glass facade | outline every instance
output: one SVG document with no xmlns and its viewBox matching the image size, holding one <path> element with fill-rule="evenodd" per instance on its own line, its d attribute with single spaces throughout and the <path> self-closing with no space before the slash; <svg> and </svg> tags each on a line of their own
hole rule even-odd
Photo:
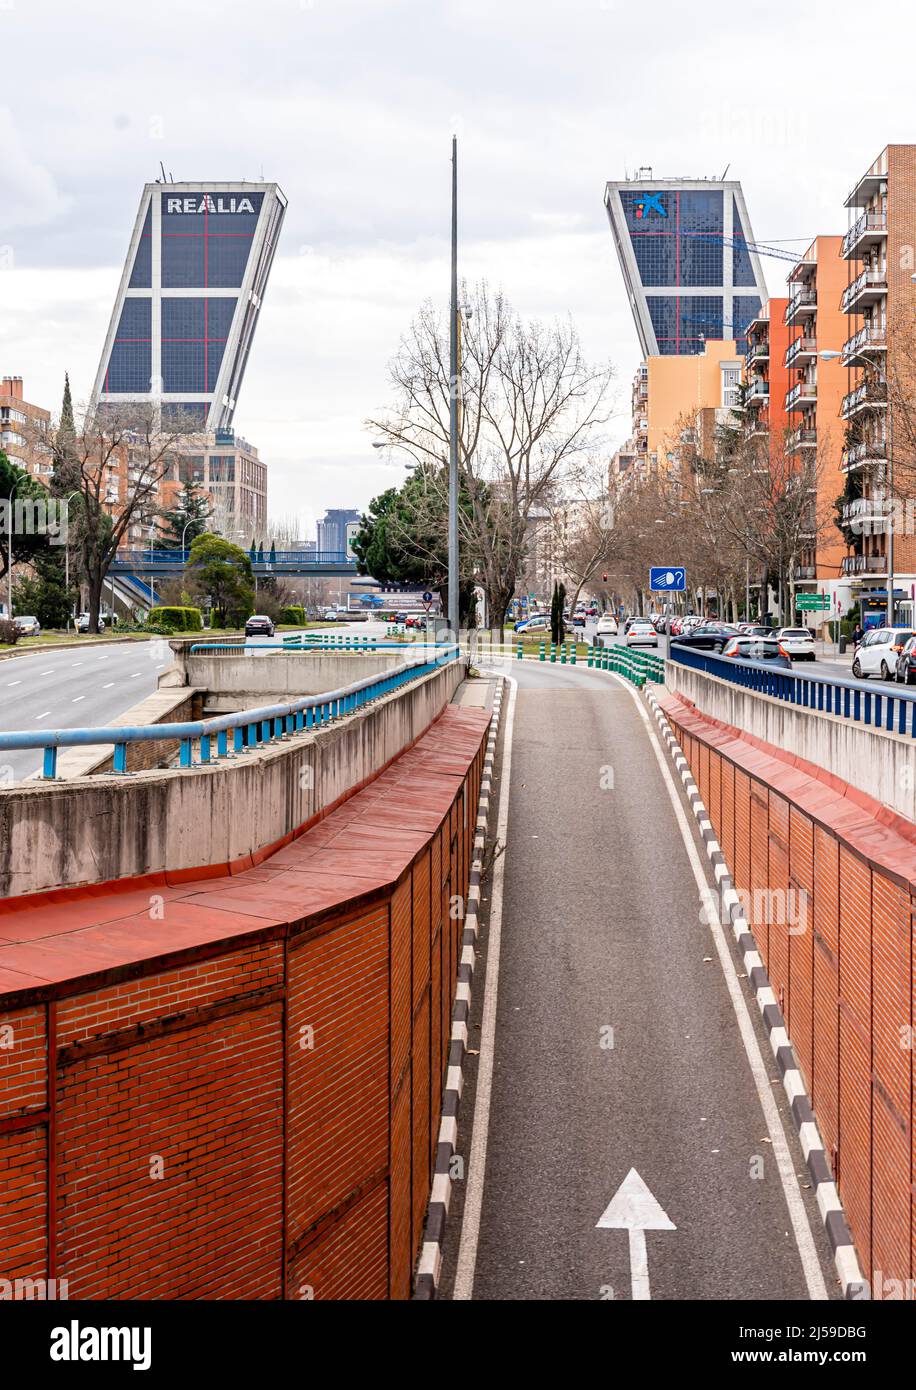
<svg viewBox="0 0 916 1390">
<path fill-rule="evenodd" d="M 763 283 L 756 255 L 749 249 L 753 243 L 739 184 L 693 180 L 653 182 L 643 184 L 633 181 L 608 183 L 605 200 L 645 356 L 702 353 L 706 340 L 744 336 L 746 325 L 763 294 Z M 758 291 L 755 295 L 737 293 L 745 289 Z"/>
<path fill-rule="evenodd" d="M 733 262 L 733 285 L 740 287 L 756 287 L 756 282 L 752 261 L 747 247 L 748 239 L 744 230 L 736 200 L 733 199 L 733 239 L 735 243 Z"/>
<path fill-rule="evenodd" d="M 164 197 L 161 218 L 162 288 L 239 288 L 243 281 L 263 200 L 263 194 L 251 194 L 243 200 L 253 211 L 218 212 L 214 209 L 229 205 L 229 201 L 211 193 L 190 199 Z M 203 207 L 202 211 L 192 212 L 185 210 L 189 201 Z M 170 204 L 182 205 L 181 210 L 168 211 Z"/>
<path fill-rule="evenodd" d="M 218 187 L 157 182 L 144 188 L 141 226 L 135 231 L 125 289 L 119 298 L 93 394 L 96 407 L 108 398 L 147 397 L 161 405 L 163 421 L 193 428 L 217 428 L 230 426 L 287 203 L 275 185 L 224 184 Z"/>
<path fill-rule="evenodd" d="M 105 391 L 111 395 L 148 393 L 151 385 L 151 298 L 132 297 L 124 301 L 106 373 Z"/>
<path fill-rule="evenodd" d="M 761 306 L 761 298 L 755 295 L 740 296 L 736 295 L 733 300 L 733 312 L 734 324 L 732 336 L 737 340 L 738 350 L 742 353 L 747 352 L 747 326 L 759 313 Z"/>
<path fill-rule="evenodd" d="M 136 253 L 129 283 L 129 289 L 151 289 L 152 260 L 151 208 L 148 208 Z"/>
<path fill-rule="evenodd" d="M 161 313 L 161 364 L 164 393 L 186 392 L 204 394 L 212 393 L 215 389 L 236 306 L 236 300 L 229 298 L 163 298 Z"/>
</svg>

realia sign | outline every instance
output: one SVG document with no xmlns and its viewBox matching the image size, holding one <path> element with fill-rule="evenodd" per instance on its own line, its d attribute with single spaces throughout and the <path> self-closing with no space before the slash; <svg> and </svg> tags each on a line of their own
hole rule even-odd
<svg viewBox="0 0 916 1390">
<path fill-rule="evenodd" d="M 233 196 L 194 195 L 194 196 L 177 197 L 167 196 L 166 201 L 166 213 L 171 214 L 197 214 L 206 212 L 212 214 L 253 214 L 255 210 L 251 199 L 245 196 L 237 198 Z"/>
</svg>

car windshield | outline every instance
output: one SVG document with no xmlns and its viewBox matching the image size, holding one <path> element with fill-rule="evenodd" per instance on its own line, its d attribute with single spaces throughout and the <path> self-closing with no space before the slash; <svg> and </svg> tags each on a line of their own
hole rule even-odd
<svg viewBox="0 0 916 1390">
<path fill-rule="evenodd" d="M 809 637 L 810 635 L 807 629 L 786 629 L 783 634 L 784 637 L 791 638 L 800 638 L 804 639 Z"/>
<path fill-rule="evenodd" d="M 905 643 L 912 639 L 914 635 L 913 630 L 898 630 L 893 635 L 893 639 L 894 643 Z"/>
</svg>

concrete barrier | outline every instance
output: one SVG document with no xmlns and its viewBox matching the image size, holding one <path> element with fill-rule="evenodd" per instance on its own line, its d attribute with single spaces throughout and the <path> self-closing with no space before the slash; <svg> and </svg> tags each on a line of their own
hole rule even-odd
<svg viewBox="0 0 916 1390">
<path fill-rule="evenodd" d="M 164 873 L 184 874 L 213 866 L 248 866 L 372 778 L 425 731 L 446 705 L 465 674 L 465 663 L 453 662 L 329 726 L 207 765 L 186 769 L 140 771 L 129 776 L 95 775 L 68 782 L 28 783 L 0 792 L 0 896 L 12 897 L 60 887 Z"/>
<path fill-rule="evenodd" d="M 665 688 L 684 697 L 701 713 L 825 771 L 873 797 L 905 818 L 916 822 L 916 739 L 856 724 L 835 715 L 809 710 L 744 688 L 676 662 L 665 661 Z"/>
<path fill-rule="evenodd" d="M 384 672 L 402 664 L 411 653 L 402 651 L 364 653 L 320 650 L 302 653 L 273 652 L 266 655 L 220 655 L 179 653 L 174 666 L 160 676 L 160 690 L 180 684 L 197 688 L 207 692 L 204 708 L 207 715 L 235 712 L 248 707 L 267 704 L 293 696 L 297 697 L 323 693 Z"/>
</svg>

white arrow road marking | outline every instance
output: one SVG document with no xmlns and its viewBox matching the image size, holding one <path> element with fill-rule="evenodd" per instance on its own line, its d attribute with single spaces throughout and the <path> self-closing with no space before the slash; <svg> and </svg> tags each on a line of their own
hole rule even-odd
<svg viewBox="0 0 916 1390">
<path fill-rule="evenodd" d="M 649 1229 L 658 1230 L 675 1230 L 676 1228 L 635 1169 L 631 1168 L 598 1222 L 596 1228 L 629 1230 L 632 1300 L 651 1300 L 645 1231 Z"/>
</svg>

